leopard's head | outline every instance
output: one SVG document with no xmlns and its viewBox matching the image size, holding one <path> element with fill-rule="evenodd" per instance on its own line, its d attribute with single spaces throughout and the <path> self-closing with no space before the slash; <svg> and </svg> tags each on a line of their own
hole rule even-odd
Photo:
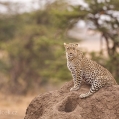
<svg viewBox="0 0 119 119">
<path fill-rule="evenodd" d="M 76 57 L 77 57 L 78 53 L 78 44 L 76 43 L 70 43 L 68 44 L 64 43 L 64 46 L 66 51 L 66 55 L 67 59 L 72 60 Z"/>
</svg>

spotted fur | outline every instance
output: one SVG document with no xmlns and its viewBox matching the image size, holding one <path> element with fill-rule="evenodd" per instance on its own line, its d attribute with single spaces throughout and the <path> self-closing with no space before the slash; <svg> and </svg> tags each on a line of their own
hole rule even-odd
<svg viewBox="0 0 119 119">
<path fill-rule="evenodd" d="M 78 44 L 69 43 L 69 44 L 64 43 L 65 48 L 66 50 L 67 66 L 68 68 L 71 72 L 73 79 L 74 85 L 75 86 L 71 88 L 70 91 L 74 91 L 79 89 L 81 84 L 82 80 L 86 80 L 84 81 L 91 85 L 91 87 L 89 91 L 89 92 L 80 95 L 80 98 L 85 98 L 91 95 L 101 88 L 102 87 L 106 85 L 113 85 L 117 84 L 111 73 L 106 69 L 102 66 L 96 63 L 96 62 L 89 59 L 85 57 L 81 51 L 79 50 L 78 45 Z"/>
</svg>

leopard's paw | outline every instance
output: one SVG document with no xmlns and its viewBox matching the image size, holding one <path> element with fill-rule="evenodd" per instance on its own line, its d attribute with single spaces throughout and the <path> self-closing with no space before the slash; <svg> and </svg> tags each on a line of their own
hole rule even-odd
<svg viewBox="0 0 119 119">
<path fill-rule="evenodd" d="M 78 97 L 82 98 L 86 98 L 92 95 L 94 93 L 89 92 L 88 93 L 82 94 Z"/>
<path fill-rule="evenodd" d="M 83 98 L 85 98 L 89 96 L 86 94 L 82 94 L 78 97 Z"/>
<path fill-rule="evenodd" d="M 69 90 L 71 91 L 75 91 L 79 89 L 79 87 L 73 87 Z"/>
</svg>

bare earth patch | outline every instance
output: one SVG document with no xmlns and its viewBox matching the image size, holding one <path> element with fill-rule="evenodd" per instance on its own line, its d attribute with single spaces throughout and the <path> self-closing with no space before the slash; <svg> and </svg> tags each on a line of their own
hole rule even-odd
<svg viewBox="0 0 119 119">
<path fill-rule="evenodd" d="M 110 87 L 105 87 L 101 89 L 93 95 L 85 99 L 81 99 L 80 100 L 79 95 L 88 91 L 89 90 L 89 86 L 85 85 L 81 86 L 81 88 L 77 91 L 71 92 L 69 91 L 72 86 L 73 86 L 73 82 L 72 81 L 67 83 L 59 90 L 53 91 L 51 91 L 42 95 L 40 95 L 33 99 L 29 105 L 26 111 L 26 114 L 24 119 L 119 119 L 119 86 L 117 85 Z"/>
</svg>

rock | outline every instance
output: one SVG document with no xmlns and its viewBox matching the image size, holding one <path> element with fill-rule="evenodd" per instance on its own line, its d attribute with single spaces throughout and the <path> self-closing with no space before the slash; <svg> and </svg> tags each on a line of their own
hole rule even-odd
<svg viewBox="0 0 119 119">
<path fill-rule="evenodd" d="M 90 87 L 87 85 L 82 85 L 80 89 L 77 91 L 69 92 L 70 88 L 73 86 L 73 82 L 71 81 L 67 83 L 59 90 L 53 91 L 51 91 L 42 95 L 40 95 L 33 99 L 29 105 L 26 111 L 26 114 L 24 119 L 119 119 L 119 86 L 117 85 L 115 85 L 111 87 L 106 87 L 102 88 L 97 92 L 91 96 L 87 98 L 83 99 L 80 99 L 79 96 L 82 93 L 84 93 L 88 91 Z"/>
</svg>

